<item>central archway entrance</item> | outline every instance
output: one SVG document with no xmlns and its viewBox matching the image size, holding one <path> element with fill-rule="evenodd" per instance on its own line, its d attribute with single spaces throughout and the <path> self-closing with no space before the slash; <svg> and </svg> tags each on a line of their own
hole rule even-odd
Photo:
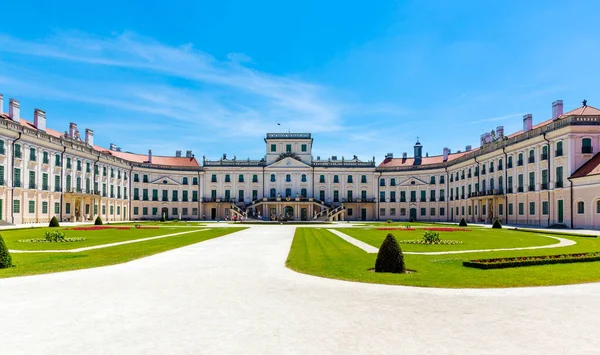
<svg viewBox="0 0 600 355">
<path fill-rule="evenodd" d="M 293 219 L 294 215 L 294 210 L 292 206 L 285 206 L 284 211 L 284 217 L 288 220 Z"/>
<path fill-rule="evenodd" d="M 411 208 L 410 211 L 410 218 L 414 220 L 415 222 L 417 219 L 417 209 L 415 208 Z"/>
<path fill-rule="evenodd" d="M 161 218 L 164 217 L 166 219 L 168 219 L 168 209 L 167 207 L 163 207 L 161 213 Z"/>
</svg>

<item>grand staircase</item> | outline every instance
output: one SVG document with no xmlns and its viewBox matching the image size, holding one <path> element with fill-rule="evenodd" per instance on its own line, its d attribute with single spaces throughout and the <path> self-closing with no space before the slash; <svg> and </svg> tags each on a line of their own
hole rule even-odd
<svg viewBox="0 0 600 355">
<path fill-rule="evenodd" d="M 322 201 L 313 198 L 310 202 L 319 207 L 321 211 L 312 217 L 312 221 L 333 221 L 338 219 L 339 217 L 346 209 L 344 205 L 334 206 Z M 249 211 L 251 207 L 256 207 L 262 204 L 265 201 L 262 199 L 257 199 L 249 203 L 240 206 L 233 203 L 230 206 L 230 213 L 239 219 L 253 220 L 258 221 L 259 219 L 252 215 Z"/>
</svg>

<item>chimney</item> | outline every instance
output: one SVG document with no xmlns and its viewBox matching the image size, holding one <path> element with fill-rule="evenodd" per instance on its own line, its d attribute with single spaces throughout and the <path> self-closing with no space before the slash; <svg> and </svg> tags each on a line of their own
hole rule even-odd
<svg viewBox="0 0 600 355">
<path fill-rule="evenodd" d="M 503 137 L 504 135 L 504 130 L 503 126 L 498 126 L 496 129 L 496 135 L 497 139 L 499 137 Z"/>
<path fill-rule="evenodd" d="M 3 112 L 3 96 L 4 95 L 0 94 L 0 114 L 4 113 Z"/>
<path fill-rule="evenodd" d="M 181 152 L 181 150 L 177 150 L 175 156 L 177 157 L 181 157 L 182 150 Z"/>
<path fill-rule="evenodd" d="M 20 123 L 20 104 L 18 100 L 11 98 L 10 97 L 9 104 L 9 117 L 15 122 Z"/>
<path fill-rule="evenodd" d="M 36 108 L 34 111 L 34 125 L 38 130 L 45 131 L 46 129 L 46 115 L 45 111 Z"/>
<path fill-rule="evenodd" d="M 86 128 L 85 131 L 85 143 L 93 147 L 94 145 L 94 133 L 92 129 Z"/>
<path fill-rule="evenodd" d="M 523 131 L 526 132 L 530 131 L 532 128 L 532 114 L 527 114 L 523 116 Z"/>
<path fill-rule="evenodd" d="M 448 156 L 450 152 L 449 148 L 445 147 L 443 149 L 443 160 L 444 162 L 448 160 Z"/>
<path fill-rule="evenodd" d="M 110 151 L 116 151 L 116 144 L 112 143 L 110 143 L 109 148 Z"/>
<path fill-rule="evenodd" d="M 427 151 L 426 153 L 426 157 L 429 157 L 429 155 Z"/>
<path fill-rule="evenodd" d="M 152 151 L 150 150 L 148 150 L 148 162 L 151 163 L 152 163 Z"/>
<path fill-rule="evenodd" d="M 387 153 L 385 157 L 385 159 L 393 159 L 393 153 Z"/>
<path fill-rule="evenodd" d="M 405 159 L 407 159 L 407 152 L 403 152 L 402 154 L 402 158 Z"/>
<path fill-rule="evenodd" d="M 471 145 L 467 145 L 465 149 L 466 152 L 471 151 L 472 147 Z"/>
<path fill-rule="evenodd" d="M 192 156 L 192 152 L 191 150 L 187 150 L 186 152 L 186 156 L 187 158 L 191 158 Z"/>
<path fill-rule="evenodd" d="M 71 121 L 69 128 L 69 134 L 70 138 L 74 138 L 75 137 L 75 133 L 77 129 L 77 124 L 72 122 Z"/>
<path fill-rule="evenodd" d="M 561 100 L 557 100 L 552 103 L 552 119 L 558 119 L 563 113 L 563 101 Z"/>
</svg>

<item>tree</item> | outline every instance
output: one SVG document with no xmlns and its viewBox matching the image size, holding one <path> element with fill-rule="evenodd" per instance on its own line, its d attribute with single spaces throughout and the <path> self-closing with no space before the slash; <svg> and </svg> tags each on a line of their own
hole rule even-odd
<svg viewBox="0 0 600 355">
<path fill-rule="evenodd" d="M 13 266 L 12 263 L 12 259 L 7 247 L 1 235 L 0 236 L 0 269 L 5 268 L 9 268 Z"/>
<path fill-rule="evenodd" d="M 58 220 L 57 219 L 55 215 L 51 220 L 49 224 L 49 227 L 60 227 Z"/>
<path fill-rule="evenodd" d="M 100 216 L 97 216 L 97 217 L 94 224 L 97 225 L 103 225 L 103 222 Z"/>
<path fill-rule="evenodd" d="M 503 228 L 502 227 L 502 225 L 499 219 L 495 219 L 494 223 L 493 224 L 492 228 L 499 229 Z"/>
<path fill-rule="evenodd" d="M 402 251 L 395 237 L 390 233 L 386 237 L 381 246 L 378 253 L 375 266 L 375 272 L 405 273 L 406 270 Z"/>
<path fill-rule="evenodd" d="M 460 227 L 467 227 L 467 223 L 465 219 L 466 218 L 462 218 L 459 224 Z"/>
</svg>

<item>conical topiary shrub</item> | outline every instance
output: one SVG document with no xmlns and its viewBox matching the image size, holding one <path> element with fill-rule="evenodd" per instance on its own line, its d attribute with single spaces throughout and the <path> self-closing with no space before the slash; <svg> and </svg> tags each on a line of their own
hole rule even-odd
<svg viewBox="0 0 600 355">
<path fill-rule="evenodd" d="M 381 246 L 378 253 L 375 266 L 375 272 L 405 273 L 406 271 L 403 255 L 400 247 L 395 237 L 390 233 L 386 237 Z"/>
<path fill-rule="evenodd" d="M 58 220 L 57 219 L 55 215 L 51 220 L 49 224 L 49 227 L 60 227 Z"/>
<path fill-rule="evenodd" d="M 103 222 L 100 216 L 97 216 L 96 220 L 95 221 L 94 225 L 103 225 Z"/>
<path fill-rule="evenodd" d="M 12 259 L 7 247 L 1 235 L 0 238 L 0 269 L 12 267 Z"/>
<path fill-rule="evenodd" d="M 492 228 L 499 229 L 503 228 L 502 227 L 502 225 L 499 219 L 495 219 L 494 223 L 493 224 Z"/>
<path fill-rule="evenodd" d="M 460 227 L 467 227 L 467 223 L 465 219 L 466 218 L 462 218 L 459 224 Z"/>
</svg>

